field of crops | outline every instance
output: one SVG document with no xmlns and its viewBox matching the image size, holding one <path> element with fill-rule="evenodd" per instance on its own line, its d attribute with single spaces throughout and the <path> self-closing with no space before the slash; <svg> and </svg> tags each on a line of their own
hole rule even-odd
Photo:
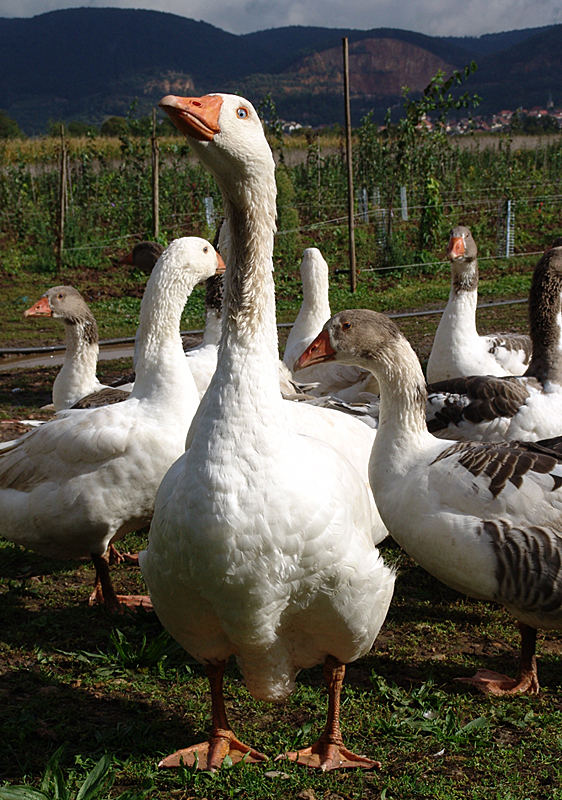
<svg viewBox="0 0 562 800">
<path fill-rule="evenodd" d="M 383 140 L 367 122 L 357 131 L 353 155 L 357 262 L 364 274 L 381 267 L 410 265 L 441 260 L 448 228 L 460 222 L 471 226 L 483 256 L 541 250 L 559 228 L 561 197 L 562 137 L 531 150 L 514 149 L 509 139 L 502 139 L 498 148 L 460 147 L 441 140 L 412 148 Z M 36 270 L 48 273 L 55 270 L 62 198 L 65 221 L 61 267 L 78 265 L 103 269 L 109 258 L 139 239 L 154 237 L 151 139 L 129 136 L 120 141 L 99 139 L 68 140 L 61 190 L 61 143 L 55 138 L 0 145 L 0 233 L 2 267 L 7 271 Z M 285 153 L 294 152 L 282 141 L 272 143 L 278 159 L 279 215 L 276 249 L 277 269 L 281 275 L 292 269 L 303 247 L 314 244 L 322 249 L 329 263 L 340 268 L 347 245 L 347 177 L 342 143 L 334 142 L 325 150 L 317 137 L 310 137 L 299 163 L 285 168 Z M 164 243 L 177 236 L 195 233 L 213 237 L 221 212 L 221 198 L 211 177 L 191 158 L 188 145 L 179 137 L 159 141 L 159 235 Z"/>
</svg>

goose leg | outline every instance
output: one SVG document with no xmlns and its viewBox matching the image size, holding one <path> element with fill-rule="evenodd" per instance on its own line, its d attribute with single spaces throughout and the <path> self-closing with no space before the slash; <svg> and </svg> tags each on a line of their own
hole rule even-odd
<svg viewBox="0 0 562 800">
<path fill-rule="evenodd" d="M 320 738 L 311 746 L 287 753 L 285 757 L 295 762 L 326 771 L 341 768 L 361 768 L 370 769 L 374 767 L 381 767 L 380 763 L 354 753 L 350 751 L 344 746 L 339 723 L 341 690 L 345 673 L 345 665 L 340 662 L 332 656 L 328 656 L 325 661 L 324 668 L 324 676 L 327 684 L 329 700 L 326 726 Z"/>
<path fill-rule="evenodd" d="M 206 669 L 211 691 L 212 715 L 212 731 L 208 741 L 196 744 L 184 749 L 179 750 L 163 759 L 158 766 L 166 768 L 177 767 L 181 765 L 192 766 L 196 764 L 198 769 L 214 772 L 222 765 L 224 758 L 228 755 L 234 764 L 244 759 L 247 763 L 254 763 L 268 760 L 265 755 L 238 740 L 235 736 L 228 722 L 224 703 L 223 686 L 223 678 L 226 662 L 221 662 L 215 665 L 209 664 Z"/>
<path fill-rule="evenodd" d="M 540 689 L 538 678 L 535 652 L 536 648 L 536 629 L 519 622 L 519 627 L 521 635 L 521 644 L 519 674 L 516 679 L 491 671 L 483 669 L 478 671 L 475 675 L 469 678 L 459 678 L 455 680 L 473 685 L 485 694 L 503 695 L 514 694 L 528 694 L 535 695 L 539 693 Z"/>
<path fill-rule="evenodd" d="M 118 551 L 114 544 L 110 544 L 108 549 L 109 553 L 109 565 L 117 564 L 116 565 L 126 562 L 133 564 L 138 565 L 138 553 L 132 553 L 128 552 L 124 553 Z"/>
<path fill-rule="evenodd" d="M 121 612 L 126 608 L 142 607 L 146 609 L 152 609 L 152 604 L 150 598 L 146 595 L 117 595 L 113 586 L 109 570 L 109 562 L 111 556 L 109 548 L 104 555 L 90 554 L 96 570 L 96 576 L 94 585 L 94 589 L 89 598 L 89 604 L 94 605 L 101 604 L 112 613 L 117 613 Z"/>
</svg>

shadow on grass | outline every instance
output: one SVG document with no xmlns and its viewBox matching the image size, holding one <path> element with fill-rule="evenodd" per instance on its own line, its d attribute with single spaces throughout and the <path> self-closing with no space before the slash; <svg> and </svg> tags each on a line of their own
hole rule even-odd
<svg viewBox="0 0 562 800">
<path fill-rule="evenodd" d="M 156 700 L 145 698 L 133 687 L 121 689 L 121 696 L 95 686 L 84 688 L 69 685 L 36 669 L 10 670 L 4 675 L 0 691 L 4 697 L 3 721 L 0 725 L 2 739 L 7 746 L 0 757 L 0 773 L 7 778 L 33 772 L 41 772 L 56 748 L 65 743 L 65 761 L 72 765 L 75 755 L 97 759 L 106 751 L 124 760 L 132 756 L 154 758 L 155 766 L 162 754 L 201 739 L 204 733 L 195 730 L 188 720 L 183 720 L 181 714 Z"/>
</svg>

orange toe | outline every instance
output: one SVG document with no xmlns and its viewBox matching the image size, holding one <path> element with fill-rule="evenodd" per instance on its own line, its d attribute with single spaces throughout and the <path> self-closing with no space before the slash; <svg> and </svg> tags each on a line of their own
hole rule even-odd
<svg viewBox="0 0 562 800">
<path fill-rule="evenodd" d="M 176 768 L 182 765 L 190 767 L 195 765 L 198 770 L 214 771 L 220 768 L 227 755 L 233 764 L 243 760 L 248 763 L 257 763 L 269 760 L 267 756 L 241 742 L 234 735 L 227 737 L 214 737 L 210 740 L 196 744 L 184 749 L 179 750 L 161 760 L 158 764 L 159 768 Z"/>
<path fill-rule="evenodd" d="M 463 678 L 456 678 L 457 681 L 468 684 L 473 686 L 485 694 L 490 694 L 498 696 L 513 694 L 539 694 L 540 688 L 536 676 L 532 673 L 523 675 L 517 680 L 503 674 L 484 669 L 479 669 L 474 676 Z"/>
<path fill-rule="evenodd" d="M 295 762 L 313 768 L 317 768 L 327 772 L 336 769 L 359 768 L 366 769 L 381 768 L 380 762 L 356 754 L 341 745 L 332 744 L 319 741 L 313 745 L 299 750 L 286 753 L 283 757 Z"/>
</svg>

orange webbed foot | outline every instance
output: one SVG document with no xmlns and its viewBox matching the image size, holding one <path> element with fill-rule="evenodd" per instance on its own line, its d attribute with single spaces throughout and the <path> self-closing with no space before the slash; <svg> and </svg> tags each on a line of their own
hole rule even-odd
<svg viewBox="0 0 562 800">
<path fill-rule="evenodd" d="M 341 745 L 320 741 L 314 744 L 296 751 L 289 752 L 278 758 L 286 758 L 297 763 L 314 768 L 318 768 L 324 771 L 328 771 L 336 769 L 357 768 L 368 769 L 381 768 L 380 762 L 356 754 Z"/>
<path fill-rule="evenodd" d="M 113 598 L 106 599 L 100 591 L 94 589 L 89 598 L 89 606 L 102 605 L 110 612 L 118 614 L 130 610 L 141 608 L 147 611 L 153 610 L 152 601 L 148 595 L 117 595 Z"/>
<path fill-rule="evenodd" d="M 228 756 L 233 764 L 243 760 L 248 763 L 257 763 L 269 760 L 267 756 L 238 740 L 230 730 L 214 736 L 209 740 L 177 751 L 161 760 L 158 764 L 159 768 L 175 768 L 183 765 L 188 766 L 195 766 L 200 770 L 207 770 L 213 772 L 220 768 L 224 760 Z"/>
<path fill-rule="evenodd" d="M 484 669 L 479 669 L 474 676 L 463 678 L 455 678 L 456 681 L 468 684 L 473 686 L 483 693 L 497 696 L 519 694 L 527 694 L 534 695 L 539 694 L 540 688 L 537 677 L 533 672 L 522 674 L 519 679 L 514 679 L 500 673 Z"/>
</svg>

